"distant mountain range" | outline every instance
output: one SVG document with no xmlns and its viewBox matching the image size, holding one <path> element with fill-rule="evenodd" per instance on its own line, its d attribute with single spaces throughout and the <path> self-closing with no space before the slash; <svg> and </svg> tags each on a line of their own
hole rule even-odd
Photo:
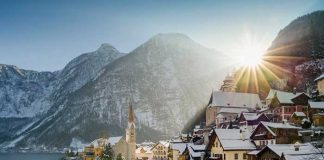
<svg viewBox="0 0 324 160">
<path fill-rule="evenodd" d="M 93 52 L 83 54 L 69 62 L 62 70 L 54 72 L 40 72 L 24 70 L 10 65 L 0 65 L 0 142 L 2 148 L 12 148 L 27 147 L 35 149 L 61 147 L 68 147 L 72 141 L 89 142 L 94 139 L 104 136 L 113 136 L 124 135 L 127 118 L 128 99 L 132 99 L 137 122 L 138 142 L 168 137 L 179 133 L 187 121 L 206 103 L 211 90 L 217 86 L 229 69 L 226 65 L 229 59 L 221 53 L 204 47 L 182 34 L 171 33 L 169 34 L 158 34 L 128 54 L 122 53 L 109 44 L 102 44 L 100 48 Z"/>
</svg>

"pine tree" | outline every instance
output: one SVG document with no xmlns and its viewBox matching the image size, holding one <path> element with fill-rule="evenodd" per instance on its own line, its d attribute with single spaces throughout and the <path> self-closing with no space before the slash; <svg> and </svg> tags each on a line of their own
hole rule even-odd
<svg viewBox="0 0 324 160">
<path fill-rule="evenodd" d="M 109 142 L 109 144 L 105 146 L 104 150 L 100 156 L 100 160 L 113 160 L 114 158 L 114 152 L 110 144 Z"/>
<path fill-rule="evenodd" d="M 117 156 L 116 160 L 123 160 L 122 155 L 120 152 Z"/>
</svg>

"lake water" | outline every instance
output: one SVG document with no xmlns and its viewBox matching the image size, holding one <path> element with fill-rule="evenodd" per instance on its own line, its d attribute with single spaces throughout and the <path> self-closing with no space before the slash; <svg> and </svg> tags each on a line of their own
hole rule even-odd
<svg viewBox="0 0 324 160">
<path fill-rule="evenodd" d="M 63 154 L 53 153 L 0 153 L 0 160 L 58 160 L 63 157 Z"/>
</svg>

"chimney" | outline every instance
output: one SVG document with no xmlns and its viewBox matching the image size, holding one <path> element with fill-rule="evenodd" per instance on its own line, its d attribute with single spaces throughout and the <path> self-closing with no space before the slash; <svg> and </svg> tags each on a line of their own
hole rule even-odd
<svg viewBox="0 0 324 160">
<path fill-rule="evenodd" d="M 245 141 L 245 130 L 240 129 L 240 136 L 241 140 Z"/>
<path fill-rule="evenodd" d="M 283 119 L 282 121 L 283 125 L 287 125 L 287 119 Z"/>
<path fill-rule="evenodd" d="M 294 145 L 294 147 L 295 151 L 299 151 L 300 145 L 301 144 L 297 141 Z"/>
<path fill-rule="evenodd" d="M 293 89 L 293 94 L 296 94 L 297 93 L 296 89 L 297 90 L 295 86 Z"/>
</svg>

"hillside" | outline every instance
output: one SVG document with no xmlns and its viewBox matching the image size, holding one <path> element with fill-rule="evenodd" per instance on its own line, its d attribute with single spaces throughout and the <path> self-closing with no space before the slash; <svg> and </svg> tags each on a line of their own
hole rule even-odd
<svg viewBox="0 0 324 160">
<path fill-rule="evenodd" d="M 138 135 L 137 140 L 140 142 L 148 139 L 153 140 L 178 134 L 184 126 L 184 123 L 200 109 L 207 100 L 212 88 L 217 86 L 229 68 L 223 67 L 222 71 L 216 66 L 226 66 L 227 57 L 217 52 L 206 48 L 195 42 L 185 35 L 174 33 L 168 34 L 158 34 L 128 54 L 119 58 L 104 66 L 96 73 L 94 78 L 88 81 L 81 87 L 71 92 L 64 90 L 69 88 L 64 87 L 55 92 L 56 95 L 65 95 L 63 96 L 56 96 L 56 100 L 47 116 L 25 132 L 4 144 L 14 146 L 25 146 L 34 147 L 38 146 L 59 147 L 65 147 L 70 145 L 73 138 L 83 142 L 88 142 L 96 138 L 103 136 L 113 136 L 124 135 L 125 128 L 127 120 L 127 102 L 129 98 L 133 99 L 136 118 Z M 73 78 L 70 82 L 75 82 Z"/>
<path fill-rule="evenodd" d="M 323 71 L 324 43 L 324 11 L 318 11 L 297 18 L 279 32 L 277 36 L 272 43 L 264 57 L 264 66 L 268 69 L 262 68 L 261 69 L 258 76 L 262 75 L 265 77 L 265 81 L 260 81 L 260 77 L 256 83 L 254 77 L 251 77 L 252 80 L 248 82 L 244 82 L 244 79 L 247 79 L 248 74 L 244 73 L 242 78 L 238 83 L 238 91 L 244 91 L 244 87 L 250 86 L 248 92 L 251 92 L 264 94 L 268 92 L 270 88 L 276 88 L 276 89 L 292 91 L 295 86 L 300 91 L 310 91 L 314 88 L 314 84 L 313 80 Z M 255 89 L 257 85 L 260 89 Z"/>
</svg>

